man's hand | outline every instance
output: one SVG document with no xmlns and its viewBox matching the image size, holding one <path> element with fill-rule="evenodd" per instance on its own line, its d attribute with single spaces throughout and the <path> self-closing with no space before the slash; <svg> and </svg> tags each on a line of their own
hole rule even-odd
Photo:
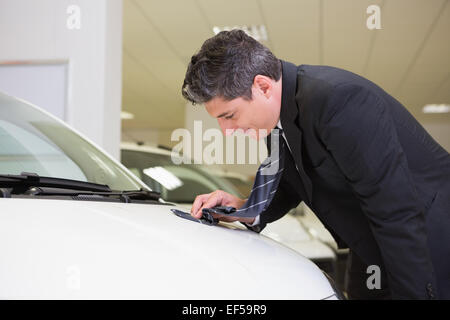
<svg viewBox="0 0 450 320">
<path fill-rule="evenodd" d="M 218 190 L 208 194 L 204 194 L 197 196 L 194 202 L 190 212 L 193 217 L 198 219 L 202 217 L 202 208 L 211 208 L 217 206 L 230 206 L 234 207 L 238 209 L 243 206 L 246 201 L 221 190 Z M 229 222 L 238 221 L 246 223 L 251 224 L 253 223 L 255 218 L 249 218 L 229 217 L 226 215 L 216 214 L 212 214 L 214 218 L 216 218 L 222 221 Z"/>
</svg>

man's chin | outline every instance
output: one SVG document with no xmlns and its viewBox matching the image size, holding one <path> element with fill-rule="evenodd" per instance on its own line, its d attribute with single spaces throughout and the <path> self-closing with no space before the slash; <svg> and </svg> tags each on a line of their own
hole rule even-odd
<svg viewBox="0 0 450 320">
<path fill-rule="evenodd" d="M 259 140 L 266 137 L 268 135 L 268 131 L 264 129 L 254 130 L 256 129 L 249 129 L 245 131 L 245 134 L 249 136 L 250 138 L 255 140 Z"/>
</svg>

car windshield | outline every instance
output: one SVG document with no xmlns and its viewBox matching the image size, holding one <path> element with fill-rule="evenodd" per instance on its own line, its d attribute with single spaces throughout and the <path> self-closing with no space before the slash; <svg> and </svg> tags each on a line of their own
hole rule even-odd
<svg viewBox="0 0 450 320">
<path fill-rule="evenodd" d="M 70 129 L 45 113 L 26 103 L 0 93 L 0 174 L 10 174 L 19 175 L 23 172 L 35 173 L 41 176 L 77 180 L 107 185 L 113 190 L 136 190 L 142 188 L 140 183 L 97 148 Z"/>
<path fill-rule="evenodd" d="M 238 192 L 230 183 L 212 175 L 201 169 L 199 165 L 181 164 L 177 165 L 173 163 L 170 155 L 143 151 L 127 150 L 123 149 L 121 155 L 121 162 L 153 190 L 161 193 L 161 197 L 166 201 L 182 203 L 192 203 L 197 195 L 212 192 L 219 189 L 235 195 L 239 196 Z"/>
</svg>

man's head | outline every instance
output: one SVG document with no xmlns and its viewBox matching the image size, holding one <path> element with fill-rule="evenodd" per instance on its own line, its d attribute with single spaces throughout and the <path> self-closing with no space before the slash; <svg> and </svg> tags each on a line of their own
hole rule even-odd
<svg viewBox="0 0 450 320">
<path fill-rule="evenodd" d="M 187 70 L 182 89 L 183 96 L 194 104 L 204 104 L 209 114 L 217 119 L 222 130 L 226 135 L 226 129 L 242 129 L 246 131 L 253 128 L 257 133 L 259 129 L 265 129 L 269 132 L 278 122 L 281 104 L 281 62 L 264 46 L 241 30 L 222 31 L 215 36 L 205 41 L 198 53 L 193 56 Z"/>
</svg>

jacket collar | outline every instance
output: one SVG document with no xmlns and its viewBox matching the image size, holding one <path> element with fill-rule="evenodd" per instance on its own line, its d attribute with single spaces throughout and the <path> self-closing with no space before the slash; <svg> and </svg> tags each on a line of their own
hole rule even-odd
<svg viewBox="0 0 450 320">
<path fill-rule="evenodd" d="M 298 115 L 298 111 L 297 104 L 295 100 L 297 84 L 297 66 L 289 62 L 281 60 L 282 64 L 282 99 L 280 115 L 280 120 L 283 128 L 290 122 L 294 123 L 296 120 Z"/>
<path fill-rule="evenodd" d="M 280 115 L 280 119 L 287 142 L 289 146 L 306 193 L 306 195 L 303 195 L 303 199 L 307 204 L 311 203 L 312 197 L 312 185 L 311 181 L 304 170 L 302 154 L 302 132 L 298 124 L 299 109 L 297 105 L 296 98 L 298 75 L 298 68 L 294 64 L 281 60 L 282 66 L 282 97 Z"/>
</svg>

